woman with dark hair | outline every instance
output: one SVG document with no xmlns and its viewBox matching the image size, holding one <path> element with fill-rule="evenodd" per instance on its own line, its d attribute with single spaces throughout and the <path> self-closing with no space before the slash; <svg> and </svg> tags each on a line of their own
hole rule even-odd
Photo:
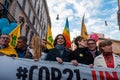
<svg viewBox="0 0 120 80">
<path fill-rule="evenodd" d="M 58 34 L 55 39 L 54 42 L 54 48 L 49 50 L 48 54 L 47 55 L 46 60 L 53 61 L 57 61 L 58 63 L 69 62 L 70 61 L 69 57 L 70 51 L 65 48 L 66 46 L 66 42 L 65 38 L 62 34 Z"/>
<path fill-rule="evenodd" d="M 93 59 L 92 54 L 89 54 L 87 50 L 88 50 L 87 47 L 87 42 L 82 38 L 84 37 L 78 36 L 75 38 L 75 43 L 77 47 L 75 51 L 73 51 L 73 54 L 72 52 L 70 56 L 72 64 L 76 66 L 78 65 L 78 63 L 89 65 L 93 63 L 94 60 Z"/>
<path fill-rule="evenodd" d="M 101 54 L 95 58 L 94 62 L 94 66 L 102 67 L 111 68 L 115 68 L 120 65 L 120 57 L 117 55 L 113 53 L 112 48 L 112 42 L 109 40 L 105 40 L 99 43 L 99 50 Z"/>
</svg>

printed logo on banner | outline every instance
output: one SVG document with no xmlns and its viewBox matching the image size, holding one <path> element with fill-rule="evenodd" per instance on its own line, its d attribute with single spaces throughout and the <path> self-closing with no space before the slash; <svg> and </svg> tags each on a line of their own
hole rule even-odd
<svg viewBox="0 0 120 80">
<path fill-rule="evenodd" d="M 34 71 L 38 71 L 38 74 L 35 75 L 38 77 L 38 80 L 42 80 L 43 78 L 45 79 L 46 77 L 46 80 L 65 80 L 63 79 L 68 80 L 89 80 L 87 75 L 85 79 L 82 75 L 84 73 L 79 71 L 81 70 L 77 69 L 73 69 L 65 68 L 62 70 L 58 69 L 60 68 L 51 67 L 50 69 L 46 66 L 41 66 L 39 69 L 38 66 L 33 65 L 35 66 L 31 66 L 29 70 L 28 69 L 24 67 L 19 67 L 17 70 L 17 74 L 16 72 L 17 79 L 22 80 L 20 79 L 25 80 L 29 79 L 27 80 L 32 80 L 34 79 L 33 76 L 35 74 Z M 92 76 L 92 80 L 97 80 L 98 76 L 99 76 L 100 79 L 105 80 L 117 80 L 119 79 L 116 71 L 109 72 L 107 71 L 99 71 L 91 70 L 91 74 L 88 75 L 91 75 Z M 65 76 L 66 74 L 68 75 L 63 78 L 64 74 Z M 28 73 L 29 71 L 29 75 Z M 89 73 L 85 73 L 87 74 Z M 35 80 L 37 80 L 36 78 Z"/>
<path fill-rule="evenodd" d="M 66 78 L 67 80 L 71 80 L 74 78 L 72 77 L 76 75 L 76 80 L 81 80 L 80 77 L 80 73 L 79 69 L 75 69 L 74 72 L 70 69 L 69 68 L 65 68 L 61 73 L 61 70 L 58 68 L 56 68 L 52 67 L 50 71 L 46 66 L 43 66 L 38 69 L 38 66 L 31 66 L 31 67 L 29 71 L 29 76 L 28 73 L 28 69 L 24 67 L 25 68 L 19 67 L 17 70 L 17 74 L 16 72 L 17 79 L 18 79 L 22 80 L 20 79 L 25 80 L 26 80 L 28 76 L 29 78 L 29 80 L 33 80 L 34 79 L 33 76 L 34 72 L 33 74 L 34 70 L 38 70 L 38 80 L 42 80 L 44 75 L 43 74 L 43 73 L 47 76 L 43 78 L 46 78 L 46 80 L 62 80 L 62 76 L 65 74 L 68 74 L 68 76 L 66 76 Z M 88 79 L 84 79 L 82 80 L 86 80 Z"/>
<path fill-rule="evenodd" d="M 16 73 L 17 79 L 21 79 L 22 77 L 22 80 L 26 80 L 28 71 L 27 68 L 23 67 L 25 68 L 19 67 L 17 70 L 18 73 Z"/>
<path fill-rule="evenodd" d="M 89 66 L 81 64 L 77 65 L 79 66 L 74 66 L 70 63 L 64 62 L 64 64 L 58 64 L 57 62 L 47 61 L 42 61 L 34 62 L 33 60 L 29 59 L 13 58 L 5 56 L 1 56 L 3 57 L 0 57 L 0 65 L 1 63 L 0 70 L 0 80 L 119 80 L 120 78 L 120 69 L 116 69 L 102 68 L 94 67 L 96 68 L 89 68 Z M 8 67 L 9 65 L 9 69 Z"/>
</svg>

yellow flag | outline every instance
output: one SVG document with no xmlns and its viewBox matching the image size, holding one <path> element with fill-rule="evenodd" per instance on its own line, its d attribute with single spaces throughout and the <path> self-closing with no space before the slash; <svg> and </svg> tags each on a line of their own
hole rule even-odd
<svg viewBox="0 0 120 80">
<path fill-rule="evenodd" d="M 20 35 L 20 23 L 14 30 L 10 32 L 10 45 L 14 47 L 15 49 L 17 42 L 17 40 Z"/>
<path fill-rule="evenodd" d="M 82 19 L 82 24 L 81 31 L 81 35 L 86 41 L 88 38 L 88 36 L 86 26 L 84 22 L 84 18 L 85 14 Z"/>
<path fill-rule="evenodd" d="M 51 28 L 49 24 L 48 23 L 47 35 L 47 45 L 46 45 L 48 49 L 50 49 L 54 47 L 53 44 L 54 41 L 52 35 Z"/>
</svg>

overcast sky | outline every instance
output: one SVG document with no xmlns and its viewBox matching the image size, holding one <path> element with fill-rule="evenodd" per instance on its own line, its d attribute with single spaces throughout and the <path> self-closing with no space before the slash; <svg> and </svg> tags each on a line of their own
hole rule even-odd
<svg viewBox="0 0 120 80">
<path fill-rule="evenodd" d="M 118 4 L 118 0 L 47 0 L 48 7 L 49 9 L 49 13 L 51 18 L 52 26 L 51 24 L 52 30 L 52 32 L 54 39 L 56 35 L 62 33 L 65 25 L 66 19 L 66 17 L 68 17 L 69 23 L 70 34 L 71 40 L 75 37 L 81 34 L 81 25 L 82 17 L 84 14 L 85 12 L 85 22 L 88 34 L 91 34 L 93 32 L 100 33 L 105 35 L 105 38 L 109 38 L 117 40 L 120 40 L 120 32 L 119 27 L 117 23 L 117 18 Z M 56 17 L 58 13 L 59 15 L 59 20 L 56 20 Z M 105 21 L 107 22 L 108 26 L 105 26 Z"/>
</svg>

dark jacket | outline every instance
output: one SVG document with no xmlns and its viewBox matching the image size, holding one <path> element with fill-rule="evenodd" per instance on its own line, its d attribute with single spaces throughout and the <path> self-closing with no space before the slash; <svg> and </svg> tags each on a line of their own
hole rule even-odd
<svg viewBox="0 0 120 80">
<path fill-rule="evenodd" d="M 66 49 L 65 48 L 62 55 L 61 55 L 58 49 L 54 48 L 52 49 L 50 49 L 46 57 L 46 60 L 51 61 L 56 61 L 56 57 L 62 58 L 63 62 L 69 62 L 70 61 L 69 57 L 70 53 L 70 51 Z"/>
<path fill-rule="evenodd" d="M 26 45 L 26 48 L 24 50 L 16 48 L 15 49 L 17 53 L 19 58 L 25 58 L 26 53 L 28 45 L 27 47 Z"/>
<path fill-rule="evenodd" d="M 100 53 L 96 48 L 95 57 L 99 55 L 100 55 Z M 90 54 L 92 54 L 89 49 L 88 52 Z"/>
<path fill-rule="evenodd" d="M 93 54 L 88 53 L 87 48 L 77 48 L 76 50 L 71 53 L 70 58 L 72 60 L 77 60 L 78 62 L 79 63 L 89 65 L 89 64 L 93 64 L 94 59 L 92 55 Z"/>
</svg>

